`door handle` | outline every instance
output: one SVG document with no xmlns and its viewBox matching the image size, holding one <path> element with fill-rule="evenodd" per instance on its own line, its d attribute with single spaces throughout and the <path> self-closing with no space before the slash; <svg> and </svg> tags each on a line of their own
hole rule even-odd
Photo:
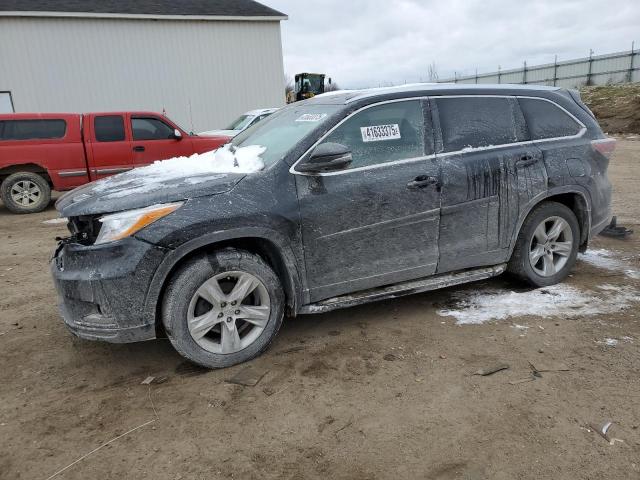
<svg viewBox="0 0 640 480">
<path fill-rule="evenodd" d="M 407 183 L 407 189 L 414 190 L 424 188 L 431 185 L 435 185 L 438 187 L 440 186 L 437 178 L 433 176 L 420 175 L 413 180 Z"/>
<path fill-rule="evenodd" d="M 537 159 L 531 155 L 527 154 L 522 156 L 521 156 L 518 162 L 518 165 L 524 167 L 530 166 L 536 163 Z"/>
<path fill-rule="evenodd" d="M 143 146 L 134 146 L 133 149 L 133 151 L 138 152 L 143 152 L 145 151 L 145 147 Z"/>
</svg>

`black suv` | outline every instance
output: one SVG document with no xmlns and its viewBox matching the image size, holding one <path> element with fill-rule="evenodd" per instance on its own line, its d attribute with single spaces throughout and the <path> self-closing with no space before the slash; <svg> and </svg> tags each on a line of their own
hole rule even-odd
<svg viewBox="0 0 640 480">
<path fill-rule="evenodd" d="M 68 219 L 72 236 L 59 244 L 51 264 L 65 324 L 81 338 L 125 343 L 152 339 L 164 331 L 180 354 L 206 367 L 226 367 L 259 355 L 275 337 L 285 314 L 315 313 L 491 277 L 507 271 L 535 286 L 547 286 L 565 279 L 589 239 L 609 223 L 611 188 L 606 169 L 616 141 L 607 138 L 576 92 L 557 88 L 508 85 L 435 84 L 326 94 L 288 106 L 233 139 L 225 154 L 232 155 L 258 145 L 263 168 L 248 174 L 232 167 L 225 174 L 184 174 L 154 182 L 100 180 L 69 193 L 59 200 L 56 208 Z"/>
</svg>

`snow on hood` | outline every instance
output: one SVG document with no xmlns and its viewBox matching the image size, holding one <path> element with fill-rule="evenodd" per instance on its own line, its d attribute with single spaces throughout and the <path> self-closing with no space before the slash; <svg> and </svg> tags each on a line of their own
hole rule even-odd
<svg viewBox="0 0 640 480">
<path fill-rule="evenodd" d="M 55 204 L 62 217 L 112 212 L 144 207 L 154 204 L 171 202 L 228 192 L 247 175 L 264 169 L 264 162 L 260 156 L 267 148 L 260 146 L 251 146 L 236 148 L 227 144 L 217 150 L 185 157 L 178 157 L 162 161 L 157 161 L 152 164 L 87 184 L 61 196 Z"/>
<path fill-rule="evenodd" d="M 176 157 L 169 159 L 155 162 L 147 166 L 142 167 L 95 182 L 92 189 L 94 194 L 111 191 L 110 197 L 116 197 L 120 194 L 129 194 L 133 188 L 138 193 L 151 191 L 162 187 L 165 182 L 172 181 L 178 178 L 184 178 L 186 183 L 193 184 L 220 177 L 220 174 L 247 174 L 259 171 L 264 168 L 264 163 L 260 155 L 266 151 L 265 147 L 255 145 L 236 148 L 228 143 L 219 149 L 201 154 L 194 154 L 189 157 Z"/>
</svg>

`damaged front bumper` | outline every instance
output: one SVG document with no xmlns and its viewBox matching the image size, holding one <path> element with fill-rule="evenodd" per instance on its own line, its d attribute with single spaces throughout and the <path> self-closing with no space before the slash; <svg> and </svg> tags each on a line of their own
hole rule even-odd
<svg viewBox="0 0 640 480">
<path fill-rule="evenodd" d="M 53 256 L 50 266 L 59 300 L 59 307 L 65 323 L 72 333 L 84 339 L 105 341 L 115 343 L 128 343 L 152 339 L 156 337 L 155 318 L 144 318 L 143 311 L 144 303 L 151 278 L 164 257 L 166 249 L 130 237 L 110 244 L 87 246 L 67 240 L 60 242 Z"/>
</svg>

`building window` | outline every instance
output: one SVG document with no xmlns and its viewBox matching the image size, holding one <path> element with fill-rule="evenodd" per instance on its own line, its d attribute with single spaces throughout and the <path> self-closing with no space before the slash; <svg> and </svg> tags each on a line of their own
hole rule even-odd
<svg viewBox="0 0 640 480">
<path fill-rule="evenodd" d="M 11 92 L 0 92 L 0 114 L 14 113 L 14 109 L 11 94 Z"/>
</svg>

